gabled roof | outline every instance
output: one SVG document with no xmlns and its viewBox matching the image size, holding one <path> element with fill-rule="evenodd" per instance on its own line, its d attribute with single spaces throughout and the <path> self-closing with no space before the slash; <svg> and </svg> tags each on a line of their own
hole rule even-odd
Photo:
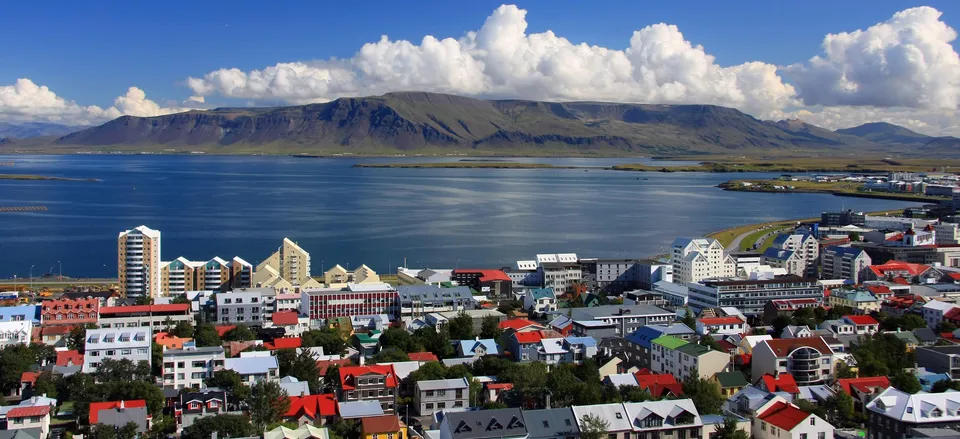
<svg viewBox="0 0 960 439">
<path fill-rule="evenodd" d="M 298 324 L 299 320 L 299 314 L 295 311 L 282 311 L 278 312 L 273 312 L 271 319 L 274 325 L 281 326 L 287 326 L 294 325 Z"/>
<path fill-rule="evenodd" d="M 605 379 L 607 381 L 612 385 L 616 387 L 625 386 L 637 386 L 638 382 L 636 377 L 634 374 L 626 373 L 609 374 Z"/>
<path fill-rule="evenodd" d="M 294 396 L 288 397 L 290 404 L 289 408 L 284 417 L 291 418 L 305 416 L 315 420 L 319 418 L 332 416 L 336 415 L 337 400 L 335 395 L 331 394 L 320 394 L 318 395 Z"/>
<path fill-rule="evenodd" d="M 291 349 L 295 349 L 301 347 L 302 343 L 302 339 L 298 337 L 283 337 L 272 340 L 274 342 L 265 342 L 263 346 L 269 350 Z"/>
<path fill-rule="evenodd" d="M 886 263 L 879 265 L 872 265 L 868 267 L 874 273 L 879 276 L 885 276 L 887 271 L 896 272 L 904 271 L 913 276 L 917 276 L 923 274 L 932 267 L 923 264 L 909 263 L 895 260 L 891 260 Z"/>
<path fill-rule="evenodd" d="M 457 269 L 453 270 L 453 275 L 462 274 L 480 274 L 479 282 L 498 281 L 511 281 L 511 278 L 501 270 L 491 269 Z"/>
<path fill-rule="evenodd" d="M 542 328 L 542 326 L 536 323 L 526 319 L 517 318 L 505 320 L 499 323 L 499 329 L 513 329 L 518 331 L 525 328 L 532 326 L 538 328 Z"/>
<path fill-rule="evenodd" d="M 412 352 L 408 354 L 408 358 L 412 361 L 419 361 L 423 362 L 432 361 L 439 361 L 439 359 L 434 353 L 430 352 Z"/>
<path fill-rule="evenodd" d="M 829 354 L 833 352 L 821 337 L 803 337 L 801 338 L 778 339 L 768 340 L 758 343 L 757 347 L 761 346 L 765 344 L 771 349 L 776 357 L 785 357 L 795 350 L 804 347 L 809 347 L 818 351 L 822 354 Z"/>
<path fill-rule="evenodd" d="M 795 427 L 812 415 L 803 411 L 789 403 L 778 401 L 765 411 L 757 416 L 762 420 L 775 426 L 783 429 L 787 431 L 792 431 Z"/>
<path fill-rule="evenodd" d="M 885 376 L 879 376 L 877 377 L 866 377 L 843 379 L 838 379 L 836 385 L 844 392 L 848 394 L 852 394 L 850 389 L 855 388 L 865 393 L 872 393 L 871 388 L 879 388 L 884 389 L 890 386 L 889 378 Z"/>
<path fill-rule="evenodd" d="M 361 419 L 362 432 L 365 434 L 378 434 L 395 433 L 400 432 L 403 428 L 397 415 L 385 415 L 379 416 L 365 417 Z"/>
<path fill-rule="evenodd" d="M 529 410 L 523 410 L 523 415 L 524 419 L 528 425 L 528 431 L 531 438 L 554 438 L 575 437 L 579 437 L 579 428 L 576 417 L 571 408 L 555 408 L 551 409 Z"/>
<path fill-rule="evenodd" d="M 50 414 L 51 408 L 49 405 L 44 405 L 40 406 L 36 406 L 16 407 L 7 412 L 6 416 L 8 419 L 29 417 L 36 417 L 45 416 Z"/>
<path fill-rule="evenodd" d="M 588 415 L 596 416 L 604 420 L 608 423 L 607 432 L 612 432 L 632 430 L 632 420 L 627 413 L 623 403 L 614 403 L 610 404 L 602 404 L 573 406 L 572 408 L 577 418 L 578 422 L 582 422 L 584 417 Z"/>
<path fill-rule="evenodd" d="M 460 340 L 458 341 L 461 352 L 465 355 L 475 353 L 476 349 L 482 346 L 488 355 L 499 355 L 499 349 L 495 339 L 469 339 L 467 340 Z M 529 333 L 517 333 L 520 334 L 539 334 L 535 332 Z"/>
<path fill-rule="evenodd" d="M 79 353 L 77 350 L 68 350 L 66 351 L 61 351 L 57 352 L 56 365 L 61 366 L 66 366 L 70 364 L 77 365 L 82 365 L 84 361 L 84 355 Z"/>
<path fill-rule="evenodd" d="M 797 383 L 791 374 L 787 373 L 781 373 L 777 378 L 770 374 L 766 374 L 762 376 L 760 381 L 765 389 L 770 392 L 785 392 L 791 394 L 799 394 L 799 389 Z"/>
<path fill-rule="evenodd" d="M 537 331 L 532 332 L 517 332 L 512 335 L 519 343 L 524 344 L 535 343 L 539 343 L 542 339 L 542 335 Z"/>
<path fill-rule="evenodd" d="M 393 388 L 397 387 L 396 374 L 392 365 L 370 365 L 366 366 L 342 366 L 339 370 L 341 388 L 345 390 L 355 390 L 355 378 L 366 375 L 382 375 L 385 379 L 385 387 L 389 388 Z"/>
<path fill-rule="evenodd" d="M 747 386 L 749 383 L 743 373 L 739 371 L 734 371 L 732 372 L 719 372 L 714 375 L 722 388 L 734 388 Z"/>
<path fill-rule="evenodd" d="M 515 437 L 527 437 L 528 431 L 522 412 L 517 408 L 455 412 L 446 413 L 445 421 L 451 437 L 455 439 L 469 439 Z M 536 427 L 531 425 L 531 429 Z"/>
<path fill-rule="evenodd" d="M 89 410 L 89 424 L 94 425 L 98 423 L 99 417 L 99 412 L 102 410 L 119 409 L 122 403 L 125 408 L 146 408 L 146 400 L 128 400 L 126 401 L 114 401 L 90 403 Z"/>
<path fill-rule="evenodd" d="M 707 317 L 698 319 L 698 321 L 704 325 L 708 326 L 719 325 L 736 325 L 745 323 L 740 317 L 732 316 L 725 316 L 723 317 Z"/>
<path fill-rule="evenodd" d="M 648 371 L 639 371 L 634 374 L 638 387 L 647 390 L 651 396 L 658 399 L 668 394 L 672 394 L 678 396 L 683 394 L 682 384 L 677 381 L 675 376 L 668 374 L 653 374 Z"/>
<path fill-rule="evenodd" d="M 678 399 L 674 400 L 649 401 L 637 403 L 622 403 L 628 415 L 632 430 L 636 432 L 663 429 L 672 429 L 679 426 L 676 422 L 677 418 L 684 414 L 692 416 L 692 423 L 682 425 L 685 426 L 703 426 L 703 421 L 692 399 Z M 642 426 L 642 421 L 652 417 L 662 421 L 662 425 L 658 427 L 648 427 Z"/>
<path fill-rule="evenodd" d="M 547 299 L 555 299 L 556 297 L 555 293 L 553 288 L 536 288 L 528 290 L 528 294 L 530 294 L 534 300 Z"/>
</svg>

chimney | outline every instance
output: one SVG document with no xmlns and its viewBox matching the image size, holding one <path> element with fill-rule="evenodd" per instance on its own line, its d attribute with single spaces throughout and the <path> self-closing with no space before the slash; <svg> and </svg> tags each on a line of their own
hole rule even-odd
<svg viewBox="0 0 960 439">
<path fill-rule="evenodd" d="M 124 411 L 125 409 L 125 402 L 122 400 L 121 399 L 119 407 L 119 411 Z"/>
<path fill-rule="evenodd" d="M 359 364 L 360 366 L 364 366 L 365 364 L 365 355 L 362 354 L 362 352 L 359 356 Z"/>
</svg>

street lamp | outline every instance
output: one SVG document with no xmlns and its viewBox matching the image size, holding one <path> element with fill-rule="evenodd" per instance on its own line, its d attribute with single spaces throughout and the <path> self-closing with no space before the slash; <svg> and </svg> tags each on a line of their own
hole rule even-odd
<svg viewBox="0 0 960 439">
<path fill-rule="evenodd" d="M 33 277 L 32 272 L 35 265 L 31 265 L 29 274 L 30 280 L 30 290 L 32 293 L 33 289 Z"/>
<path fill-rule="evenodd" d="M 57 263 L 58 263 L 59 271 L 59 280 L 62 281 L 62 265 L 61 261 L 58 260 Z"/>
</svg>

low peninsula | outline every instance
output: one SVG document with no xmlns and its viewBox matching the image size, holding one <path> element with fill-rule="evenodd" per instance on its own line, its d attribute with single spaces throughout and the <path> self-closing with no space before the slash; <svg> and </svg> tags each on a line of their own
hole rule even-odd
<svg viewBox="0 0 960 439">
<path fill-rule="evenodd" d="M 0 180 L 20 180 L 43 181 L 63 181 L 86 182 L 99 182 L 103 180 L 92 178 L 76 178 L 60 177 L 24 174 L 0 174 Z"/>
<path fill-rule="evenodd" d="M 841 196 L 884 199 L 901 201 L 924 202 L 937 202 L 949 199 L 944 197 L 904 192 L 874 191 L 865 189 L 863 183 L 841 181 L 827 182 L 820 182 L 804 180 L 767 179 L 769 180 L 733 180 L 722 183 L 716 187 L 731 191 L 771 193 L 826 193 Z"/>
</svg>

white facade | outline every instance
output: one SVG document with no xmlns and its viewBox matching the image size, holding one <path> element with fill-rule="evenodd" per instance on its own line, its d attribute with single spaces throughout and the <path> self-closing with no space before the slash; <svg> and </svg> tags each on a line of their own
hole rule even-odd
<svg viewBox="0 0 960 439">
<path fill-rule="evenodd" d="M 860 283 L 860 273 L 868 266 L 872 264 L 872 259 L 866 252 L 861 249 L 848 247 L 827 247 L 821 256 L 821 277 L 825 279 L 846 279 L 856 283 Z"/>
<path fill-rule="evenodd" d="M 142 361 L 151 362 L 151 335 L 147 327 L 140 328 L 123 328 L 89 329 L 86 332 L 84 361 L 82 373 L 94 373 L 105 358 L 109 358 L 115 360 L 128 359 L 136 363 Z"/>
<path fill-rule="evenodd" d="M 936 300 L 932 300 L 923 305 L 922 309 L 924 320 L 926 321 L 928 328 L 935 330 L 942 324 L 944 315 L 949 311 L 958 306 L 957 304 Z"/>
<path fill-rule="evenodd" d="M 960 225 L 953 223 L 941 223 L 933 226 L 935 233 L 935 241 L 936 245 L 953 245 L 960 244 Z"/>
<path fill-rule="evenodd" d="M 793 233 L 791 234 L 782 234 L 777 237 L 770 248 L 778 250 L 782 252 L 792 252 L 789 259 L 772 258 L 766 257 L 770 249 L 764 253 L 764 262 L 774 267 L 785 268 L 789 274 L 805 277 L 811 277 L 816 278 L 818 257 L 819 257 L 819 243 L 811 234 Z"/>
<path fill-rule="evenodd" d="M 144 226 L 140 226 L 120 233 L 118 239 L 118 254 L 120 258 L 118 264 L 121 281 L 121 291 L 132 297 L 146 296 L 155 297 L 161 294 L 161 232 Z"/>
<path fill-rule="evenodd" d="M 183 349 L 169 349 L 163 351 L 163 387 L 177 389 L 192 387 L 200 388 L 205 387 L 205 379 L 212 377 L 214 372 L 224 366 L 225 356 L 224 348 L 218 346 L 213 347 L 187 347 Z"/>
<path fill-rule="evenodd" d="M 784 421 L 780 419 L 789 416 L 795 416 L 794 414 L 786 415 L 770 414 L 771 422 L 761 418 L 767 416 L 767 412 L 761 412 L 752 422 L 751 434 L 754 439 L 833 439 L 835 427 L 825 420 L 813 414 L 807 416 L 789 430 L 776 426 L 785 422 L 789 424 L 795 422 L 791 420 Z M 774 403 L 767 411 L 775 410 L 788 402 Z M 785 411 L 791 411 L 795 413 L 800 410 L 795 406 L 791 404 Z"/>
<path fill-rule="evenodd" d="M 274 303 L 274 312 L 291 311 L 299 311 L 301 307 L 301 295 L 293 293 L 280 293 L 276 295 L 276 299 Z"/>
<path fill-rule="evenodd" d="M 672 245 L 671 263 L 673 267 L 673 282 L 683 285 L 709 278 L 728 277 L 734 276 L 736 271 L 736 262 L 731 256 L 724 254 L 724 247 L 717 240 L 710 238 L 677 238 Z"/>
<path fill-rule="evenodd" d="M 0 349 L 11 345 L 22 344 L 29 345 L 31 340 L 33 324 L 31 320 L 22 320 L 18 321 L 10 321 L 0 322 Z"/>
</svg>

